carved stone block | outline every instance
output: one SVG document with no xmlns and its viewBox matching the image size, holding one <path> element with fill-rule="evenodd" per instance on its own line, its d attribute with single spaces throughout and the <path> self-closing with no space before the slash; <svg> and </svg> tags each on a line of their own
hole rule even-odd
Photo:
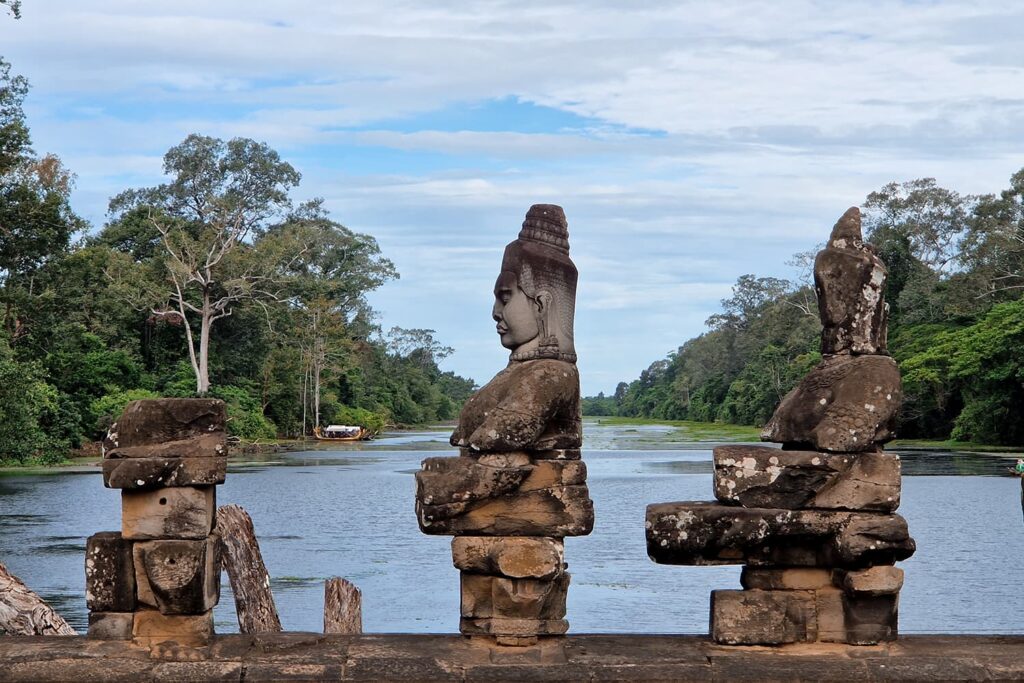
<svg viewBox="0 0 1024 683">
<path fill-rule="evenodd" d="M 213 608 L 218 602 L 220 585 L 220 561 L 219 536 L 212 534 L 202 541 L 177 540 L 162 540 L 139 542 L 134 545 L 134 564 L 139 603 L 158 608 L 161 613 L 167 615 L 203 613 Z"/>
<path fill-rule="evenodd" d="M 182 440 L 128 447 L 113 448 L 104 452 L 104 460 L 144 459 L 155 458 L 185 458 L 190 459 L 227 457 L 226 433 L 221 431 Z"/>
<path fill-rule="evenodd" d="M 568 622 L 564 619 L 547 620 L 543 619 L 513 619 L 491 618 L 460 618 L 460 632 L 465 635 L 484 635 L 526 637 L 542 635 L 562 635 L 568 631 Z"/>
<path fill-rule="evenodd" d="M 527 461 L 546 460 L 580 460 L 582 456 L 580 448 L 565 448 L 561 449 L 518 451 L 509 451 L 507 455 L 522 455 Z M 471 457 L 479 460 L 482 456 L 481 452 L 466 448 L 459 448 L 461 457 Z"/>
<path fill-rule="evenodd" d="M 150 490 L 122 490 L 122 533 L 125 538 L 136 540 L 161 539 L 205 539 L 213 528 L 216 504 L 214 486 L 204 487 L 181 487 Z"/>
<path fill-rule="evenodd" d="M 538 619 L 548 620 L 564 618 L 566 609 L 566 599 L 570 578 L 565 572 L 553 580 L 519 579 L 465 573 L 461 573 L 461 616 L 467 618 Z"/>
<path fill-rule="evenodd" d="M 104 452 L 143 446 L 153 446 L 171 442 L 184 441 L 225 431 L 226 409 L 224 402 L 217 399 L 186 398 L 164 398 L 134 401 L 128 404 L 121 415 L 109 429 L 104 445 Z"/>
<path fill-rule="evenodd" d="M 883 296 L 887 275 L 887 269 L 872 247 L 863 241 L 859 208 L 851 207 L 835 225 L 826 247 L 817 254 L 814 265 L 814 279 L 823 329 L 821 339 L 821 354 L 849 353 L 864 354 L 884 353 L 887 339 L 887 308 Z"/>
<path fill-rule="evenodd" d="M 755 567 L 745 566 L 741 573 L 741 584 L 744 589 L 767 590 L 815 590 L 821 588 L 832 587 L 832 570 L 824 568 L 796 567 L 792 568 Z"/>
<path fill-rule="evenodd" d="M 592 530 L 594 518 L 593 504 L 586 485 L 577 485 L 515 493 L 485 500 L 471 506 L 461 503 L 442 505 L 424 505 L 417 501 L 417 511 L 421 530 L 426 534 L 439 535 L 508 536 L 537 536 L 558 537 L 587 535 Z"/>
<path fill-rule="evenodd" d="M 834 587 L 823 587 L 815 592 L 816 610 L 818 618 L 818 638 L 826 642 L 834 642 L 845 643 L 847 638 L 846 629 L 846 618 L 845 597 L 842 590 Z"/>
<path fill-rule="evenodd" d="M 165 615 L 156 610 L 147 610 L 135 612 L 133 624 L 133 639 L 140 644 L 150 646 L 167 642 L 175 642 L 181 645 L 206 645 L 213 633 L 213 610 L 201 614 L 193 615 Z"/>
<path fill-rule="evenodd" d="M 852 571 L 836 570 L 834 579 L 835 584 L 849 594 L 875 597 L 896 594 L 901 590 L 904 579 L 904 573 L 902 569 L 891 566 L 877 566 L 861 570 Z"/>
<path fill-rule="evenodd" d="M 761 440 L 786 444 L 794 448 L 845 453 L 871 451 L 894 438 L 896 420 L 902 399 L 902 387 L 898 366 L 891 357 L 878 355 L 858 356 L 838 355 L 827 357 L 816 367 L 784 398 L 761 433 Z"/>
<path fill-rule="evenodd" d="M 526 479 L 530 472 L 527 466 L 491 466 L 479 463 L 476 459 L 463 457 L 434 457 L 423 460 L 421 471 L 416 473 L 417 489 L 417 501 L 432 506 L 454 503 L 467 504 L 478 500 L 491 498 L 515 491 Z"/>
<path fill-rule="evenodd" d="M 585 484 L 586 468 L 582 461 L 542 460 L 533 463 L 525 453 L 504 454 L 487 454 L 476 457 L 449 457 L 427 458 L 417 474 L 417 499 L 425 505 L 438 505 L 454 503 L 469 504 L 511 493 Z"/>
<path fill-rule="evenodd" d="M 900 500 L 900 460 L 898 455 L 881 452 L 869 452 L 854 454 L 831 454 L 812 451 L 796 451 L 758 446 L 731 445 L 714 448 L 714 485 L 716 498 L 723 503 L 748 507 L 796 509 L 836 509 L 892 512 L 898 507 Z"/>
<path fill-rule="evenodd" d="M 715 503 L 684 502 L 649 505 L 647 509 L 647 546 L 649 556 L 657 563 L 690 565 L 745 564 L 765 566 L 861 568 L 903 560 L 913 554 L 916 546 L 908 531 L 906 521 L 898 515 L 819 510 L 788 510 L 730 507 Z"/>
<path fill-rule="evenodd" d="M 564 572 L 564 544 L 561 539 L 537 537 L 491 537 L 459 536 L 452 539 L 453 566 L 465 572 L 519 578 L 551 579 Z"/>
<path fill-rule="evenodd" d="M 813 591 L 717 590 L 711 593 L 711 637 L 715 642 L 732 645 L 777 645 L 817 640 L 817 628 L 815 595 Z"/>
<path fill-rule="evenodd" d="M 143 489 L 147 488 L 216 485 L 225 482 L 227 457 L 171 458 L 148 458 L 105 459 L 102 466 L 104 483 L 107 488 L 126 489 Z"/>
<path fill-rule="evenodd" d="M 126 539 L 118 532 L 100 532 L 88 538 L 85 559 L 86 591 L 86 602 L 89 609 L 94 612 L 132 612 L 136 605 L 136 590 L 132 554 L 132 542 Z"/>
<path fill-rule="evenodd" d="M 896 639 L 898 634 L 898 593 L 874 596 L 865 594 L 861 595 L 848 593 L 838 589 L 824 589 L 817 592 L 817 599 L 819 618 L 819 640 L 826 642 L 835 642 L 856 645 L 871 645 Z"/>
<path fill-rule="evenodd" d="M 134 612 L 90 612 L 88 619 L 88 637 L 92 639 L 111 640 L 128 640 L 133 637 Z"/>
<path fill-rule="evenodd" d="M 892 594 L 875 596 L 863 595 L 854 595 L 847 593 L 844 597 L 846 637 L 844 642 L 855 645 L 870 645 L 882 642 L 896 640 L 898 633 L 898 594 Z"/>
</svg>

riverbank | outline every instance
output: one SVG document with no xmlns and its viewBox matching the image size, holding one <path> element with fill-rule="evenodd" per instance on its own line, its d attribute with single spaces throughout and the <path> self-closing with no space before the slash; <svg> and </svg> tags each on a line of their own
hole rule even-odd
<svg viewBox="0 0 1024 683">
<path fill-rule="evenodd" d="M 761 428 L 756 426 L 727 424 L 723 423 L 709 423 L 612 416 L 585 416 L 584 419 L 605 426 L 666 427 L 673 427 L 676 431 L 666 436 L 666 441 L 722 442 L 759 442 Z M 886 444 L 886 448 L 893 450 L 950 451 L 1002 454 L 1024 453 L 1024 446 L 1005 446 L 947 439 L 898 439 Z"/>
<path fill-rule="evenodd" d="M 575 635 L 551 639 L 531 648 L 506 648 L 456 635 L 371 635 L 345 636 L 310 633 L 288 633 L 253 636 L 216 636 L 209 646 L 194 648 L 170 646 L 152 652 L 129 641 L 102 641 L 76 637 L 0 637 L 0 679 L 7 681 L 78 681 L 197 680 L 240 681 L 303 680 L 482 681 L 528 680 L 541 681 L 929 681 L 974 680 L 1011 681 L 1024 679 L 1024 636 L 910 636 L 879 646 L 853 646 L 820 644 L 773 647 L 718 646 L 705 636 Z"/>
<path fill-rule="evenodd" d="M 759 441 L 760 428 L 752 426 L 720 423 L 707 423 L 688 421 L 660 420 L 644 418 L 609 416 L 584 416 L 584 422 L 593 422 L 601 426 L 648 427 L 672 427 L 675 431 L 665 436 L 673 441 L 712 442 L 732 442 Z"/>
</svg>

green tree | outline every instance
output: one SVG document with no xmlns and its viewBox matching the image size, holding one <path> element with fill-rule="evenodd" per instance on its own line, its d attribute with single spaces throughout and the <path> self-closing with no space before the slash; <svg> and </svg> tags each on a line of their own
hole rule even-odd
<svg viewBox="0 0 1024 683">
<path fill-rule="evenodd" d="M 23 77 L 11 74 L 11 65 L 0 57 L 0 298 L 4 307 L 4 326 L 10 340 L 15 341 L 31 332 L 25 324 L 25 312 L 33 309 L 39 289 L 37 282 L 42 267 L 68 252 L 72 235 L 85 227 L 85 223 L 71 210 L 69 202 L 73 179 L 57 157 L 50 155 L 37 159 L 30 145 L 30 138 L 22 107 L 29 85 Z"/>
<path fill-rule="evenodd" d="M 168 151 L 164 158 L 164 171 L 172 180 L 159 186 L 123 192 L 110 201 L 114 227 L 106 237 L 119 236 L 123 231 L 122 220 L 137 224 L 142 215 L 160 238 L 156 269 L 164 278 L 154 281 L 151 275 L 122 262 L 121 268 L 110 271 L 114 279 L 139 291 L 139 300 L 151 302 L 154 314 L 181 317 L 198 394 L 204 394 L 210 389 L 209 360 L 211 332 L 215 322 L 233 314 L 235 306 L 243 302 L 266 304 L 280 299 L 288 267 L 302 249 L 286 234 L 266 234 L 270 223 L 290 207 L 288 191 L 297 184 L 301 176 L 265 144 L 242 138 L 225 141 L 193 134 Z M 198 328 L 198 340 L 193 333 L 193 322 Z"/>
<path fill-rule="evenodd" d="M 45 381 L 43 370 L 37 364 L 18 362 L 10 348 L 4 343 L 0 343 L 0 461 L 22 462 L 37 457 L 52 462 L 61 460 L 67 445 L 54 435 L 59 427 L 60 408 L 58 391 Z"/>
</svg>

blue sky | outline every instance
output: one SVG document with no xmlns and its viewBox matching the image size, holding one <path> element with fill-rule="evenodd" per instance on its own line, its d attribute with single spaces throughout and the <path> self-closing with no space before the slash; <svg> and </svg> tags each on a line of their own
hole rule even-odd
<svg viewBox="0 0 1024 683">
<path fill-rule="evenodd" d="M 705 2 L 499 1 L 255 2 L 29 0 L 20 21 L 0 18 L 0 53 L 33 83 L 26 107 L 37 151 L 57 153 L 78 176 L 74 206 L 96 226 L 102 225 L 108 198 L 122 189 L 160 183 L 161 155 L 190 133 L 265 140 L 304 174 L 296 199 L 322 196 L 336 221 L 375 236 L 403 276 L 371 295 L 382 325 L 431 328 L 457 351 L 444 366 L 485 383 L 506 361 L 489 317 L 491 289 L 504 245 L 514 237 L 529 205 L 556 202 L 565 208 L 580 279 L 576 333 L 584 393 L 608 392 L 697 333 L 742 273 L 790 277 L 789 256 L 822 242 L 837 217 L 887 181 L 929 177 L 961 193 L 998 191 L 1024 163 L 1024 8 L 1018 2 Z"/>
</svg>

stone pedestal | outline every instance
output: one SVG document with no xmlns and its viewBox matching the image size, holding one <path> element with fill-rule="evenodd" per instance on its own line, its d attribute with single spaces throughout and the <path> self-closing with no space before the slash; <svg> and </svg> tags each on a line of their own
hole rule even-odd
<svg viewBox="0 0 1024 683">
<path fill-rule="evenodd" d="M 903 571 L 891 565 L 912 555 L 916 547 L 903 518 L 893 512 L 900 498 L 899 457 L 886 453 L 836 454 L 784 450 L 758 446 L 724 446 L 715 449 L 714 489 L 720 501 L 652 504 L 647 508 L 647 537 L 649 557 L 661 564 L 704 565 L 743 564 L 742 590 L 714 590 L 711 600 L 711 636 L 717 643 L 741 645 L 776 645 L 798 642 L 828 642 L 869 645 L 897 637 L 898 594 L 903 582 Z"/>
<path fill-rule="evenodd" d="M 452 552 L 454 566 L 460 570 L 461 596 L 460 631 L 467 636 L 488 636 L 503 645 L 532 645 L 541 636 L 566 633 L 566 600 L 570 579 L 564 559 L 564 536 L 587 535 L 593 527 L 593 505 L 586 486 L 586 469 L 576 450 L 495 453 L 444 458 L 427 458 L 417 476 L 417 512 L 421 530 L 428 534 L 453 535 Z"/>
<path fill-rule="evenodd" d="M 579 449 L 582 444 L 579 374 L 576 364 L 573 327 L 578 271 L 569 256 L 568 226 L 561 206 L 540 204 L 530 207 L 517 239 L 507 245 L 493 290 L 494 300 L 490 313 L 503 347 L 510 351 L 509 364 L 464 403 L 449 443 L 461 451 L 460 457 L 427 458 L 417 474 L 416 512 L 421 530 L 427 534 L 456 536 L 452 546 L 454 564 L 461 572 L 461 632 L 467 636 L 488 637 L 503 645 L 533 645 L 540 637 L 566 633 L 565 604 L 570 578 L 565 571 L 563 537 L 590 534 L 595 517 Z"/>
<path fill-rule="evenodd" d="M 825 248 L 816 256 L 814 272 L 822 330 L 821 345 L 822 361 L 785 396 L 761 434 L 762 440 L 780 443 L 782 448 L 740 445 L 714 449 L 714 493 L 719 502 L 686 502 L 649 505 L 646 520 L 648 555 L 657 563 L 694 565 L 743 564 L 742 589 L 713 591 L 711 602 L 711 636 L 717 643 L 742 645 L 773 645 L 814 641 L 869 645 L 897 638 L 898 597 L 904 573 L 891 565 L 912 555 L 916 548 L 904 519 L 895 513 L 900 501 L 900 462 L 898 456 L 882 452 L 881 445 L 893 438 L 902 395 L 899 367 L 886 351 L 888 307 L 883 298 L 887 270 L 872 246 L 863 241 L 859 209 L 852 207 L 838 221 Z"/>
<path fill-rule="evenodd" d="M 88 539 L 86 558 L 87 603 L 90 610 L 89 636 L 104 639 L 133 639 L 147 645 L 173 641 L 182 644 L 202 644 L 213 632 L 212 610 L 219 600 L 220 574 L 220 540 L 214 533 L 216 502 L 215 485 L 223 483 L 226 470 L 225 407 L 222 401 L 207 399 L 156 399 L 130 403 L 118 421 L 112 425 L 104 444 L 103 478 L 105 486 L 122 490 L 122 531 L 97 533 Z"/>
</svg>

